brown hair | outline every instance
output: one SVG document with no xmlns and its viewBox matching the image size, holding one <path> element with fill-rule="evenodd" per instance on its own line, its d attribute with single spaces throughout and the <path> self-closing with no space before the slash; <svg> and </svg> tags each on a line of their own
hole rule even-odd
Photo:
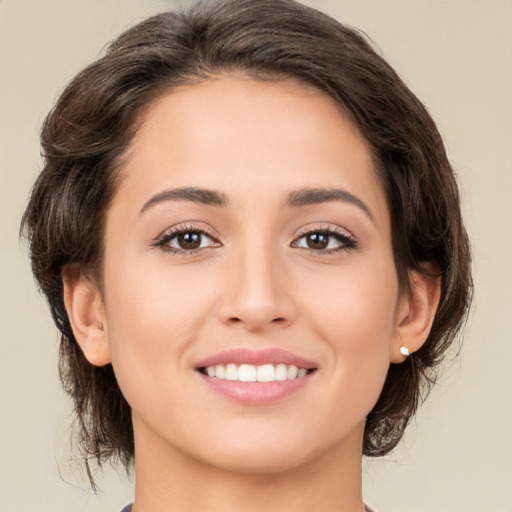
<svg viewBox="0 0 512 512">
<path fill-rule="evenodd" d="M 427 110 L 358 31 L 345 26 L 322 13 L 291 0 L 224 0 L 200 2 L 183 11 L 169 11 L 152 17 L 131 28 L 111 43 L 104 55 L 79 74 L 65 89 L 41 129 L 45 165 L 34 187 L 21 227 L 29 242 L 33 272 L 48 301 L 61 335 L 60 374 L 65 389 L 74 401 L 84 456 L 101 462 L 116 457 L 128 468 L 134 449 L 130 409 L 117 384 L 111 365 L 96 368 L 86 361 L 73 335 L 63 302 L 62 268 L 74 263 L 89 271 L 100 281 L 105 213 L 114 194 L 118 164 L 137 127 L 137 118 L 148 104 L 174 87 L 221 73 L 241 71 L 261 80 L 292 79 L 314 86 L 330 96 L 348 113 L 372 147 L 389 204 L 396 267 L 402 289 L 407 288 L 410 270 L 422 271 L 424 262 L 431 262 L 441 275 L 441 301 L 427 342 L 403 364 L 391 365 L 379 400 L 367 418 L 364 440 L 365 455 L 384 455 L 397 444 L 417 407 L 435 379 L 437 366 L 465 320 L 471 299 L 470 247 L 461 217 L 458 187 L 439 134 Z"/>
</svg>

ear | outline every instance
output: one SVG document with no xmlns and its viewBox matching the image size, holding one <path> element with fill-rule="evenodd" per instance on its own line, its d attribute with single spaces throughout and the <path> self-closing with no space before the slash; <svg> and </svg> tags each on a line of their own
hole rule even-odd
<svg viewBox="0 0 512 512">
<path fill-rule="evenodd" d="M 106 317 L 102 297 L 97 287 L 83 272 L 78 266 L 69 266 L 63 269 L 62 276 L 64 288 L 64 303 L 73 333 L 79 345 L 87 360 L 94 366 L 103 366 L 111 362 L 110 348 L 108 341 Z"/>
<path fill-rule="evenodd" d="M 441 279 L 439 273 L 430 265 L 424 264 L 424 273 L 415 271 L 410 274 L 411 288 L 411 293 L 405 293 L 399 303 L 395 330 L 391 346 L 390 360 L 393 364 L 402 362 L 407 358 L 399 351 L 404 345 L 411 354 L 419 349 L 425 342 L 430 332 L 440 299 L 441 289 Z"/>
</svg>

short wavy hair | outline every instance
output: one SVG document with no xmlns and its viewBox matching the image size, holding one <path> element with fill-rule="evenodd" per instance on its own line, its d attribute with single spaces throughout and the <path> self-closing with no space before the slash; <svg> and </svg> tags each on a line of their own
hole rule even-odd
<svg viewBox="0 0 512 512">
<path fill-rule="evenodd" d="M 318 11 L 291 0 L 202 0 L 187 8 L 155 15 L 128 29 L 109 45 L 101 57 L 72 79 L 45 120 L 41 137 L 45 165 L 35 184 L 22 223 L 22 233 L 28 240 L 34 276 L 48 301 L 61 336 L 59 366 L 63 386 L 74 402 L 80 442 L 89 472 L 89 459 L 121 461 L 128 469 L 135 453 L 130 408 L 119 388 L 111 365 L 96 367 L 88 363 L 75 340 L 64 305 L 62 271 L 65 265 L 78 264 L 101 282 L 105 215 L 115 191 L 120 161 L 136 131 L 140 114 L 157 98 L 178 86 L 193 83 L 220 74 L 242 72 L 258 80 L 294 80 L 316 88 L 334 99 L 349 116 L 372 147 L 376 170 L 386 195 L 392 224 L 392 239 L 396 269 L 401 289 L 408 289 L 410 271 L 423 272 L 428 261 L 441 275 L 441 300 L 426 343 L 402 364 L 391 364 L 382 392 L 366 422 L 363 453 L 372 456 L 387 454 L 398 443 L 410 419 L 435 380 L 439 363 L 463 324 L 470 306 L 472 291 L 470 244 L 462 221 L 457 181 L 436 126 L 425 108 L 363 34 Z"/>
</svg>

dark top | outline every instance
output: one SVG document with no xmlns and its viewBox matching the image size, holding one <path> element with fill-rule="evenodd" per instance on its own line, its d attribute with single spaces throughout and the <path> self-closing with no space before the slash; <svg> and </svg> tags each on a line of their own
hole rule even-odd
<svg viewBox="0 0 512 512">
<path fill-rule="evenodd" d="M 123 508 L 121 512 L 131 512 L 132 508 L 132 504 L 130 504 Z M 365 506 L 365 512 L 374 512 L 373 510 L 366 505 Z"/>
</svg>

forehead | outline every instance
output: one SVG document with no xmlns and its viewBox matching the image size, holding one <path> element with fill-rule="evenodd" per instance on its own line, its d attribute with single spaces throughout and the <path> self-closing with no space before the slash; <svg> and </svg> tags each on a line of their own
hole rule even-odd
<svg viewBox="0 0 512 512">
<path fill-rule="evenodd" d="M 317 89 L 292 80 L 276 81 L 257 81 L 246 76 L 216 76 L 204 81 L 174 89 L 153 102 L 140 118 L 140 124 L 128 151 L 121 172 L 122 179 L 118 194 L 132 193 L 139 196 L 139 206 L 143 205 L 150 195 L 171 187 L 200 187 L 223 190 L 226 195 L 246 201 L 257 192 L 281 200 L 292 190 L 314 186 L 328 188 L 343 186 L 351 192 L 362 194 L 377 208 L 383 207 L 383 191 L 377 176 L 369 144 L 338 104 L 331 98 Z M 147 198 L 141 197 L 144 190 Z"/>
</svg>

